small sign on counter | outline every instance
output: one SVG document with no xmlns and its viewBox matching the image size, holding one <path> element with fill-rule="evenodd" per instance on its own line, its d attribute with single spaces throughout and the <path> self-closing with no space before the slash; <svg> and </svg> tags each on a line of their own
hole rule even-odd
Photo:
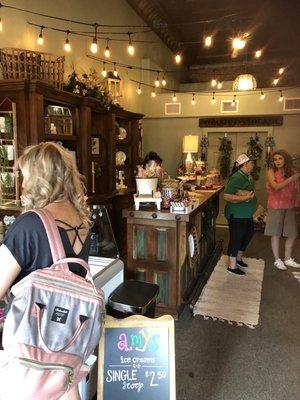
<svg viewBox="0 0 300 400">
<path fill-rule="evenodd" d="M 98 383 L 97 400 L 155 400 L 159 399 L 168 400 L 176 400 L 175 373 L 174 325 L 173 317 L 166 315 L 156 319 L 152 319 L 141 316 L 133 316 L 123 319 L 116 319 L 107 315 L 105 326 L 105 330 L 99 345 Z"/>
</svg>

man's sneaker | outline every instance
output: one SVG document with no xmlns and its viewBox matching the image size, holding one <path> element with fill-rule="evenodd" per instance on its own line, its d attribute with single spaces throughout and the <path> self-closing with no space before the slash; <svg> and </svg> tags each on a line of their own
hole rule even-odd
<svg viewBox="0 0 300 400">
<path fill-rule="evenodd" d="M 240 268 L 230 269 L 228 266 L 227 271 L 235 275 L 239 275 L 240 276 L 245 275 L 245 272 L 239 269 Z"/>
<path fill-rule="evenodd" d="M 238 267 L 242 267 L 244 268 L 248 267 L 248 264 L 246 263 L 241 259 L 242 260 L 236 260 L 236 263 Z"/>
<path fill-rule="evenodd" d="M 274 266 L 277 268 L 281 270 L 287 270 L 287 268 L 284 263 L 281 259 L 277 259 L 276 261 L 275 259 Z"/>
<path fill-rule="evenodd" d="M 300 264 L 295 261 L 294 259 L 290 258 L 286 260 L 285 259 L 284 264 L 287 266 L 296 268 L 300 268 Z"/>
</svg>

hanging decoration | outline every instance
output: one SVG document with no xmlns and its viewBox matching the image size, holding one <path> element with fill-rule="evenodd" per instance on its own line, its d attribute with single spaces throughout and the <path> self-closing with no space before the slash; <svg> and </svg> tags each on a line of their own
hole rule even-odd
<svg viewBox="0 0 300 400">
<path fill-rule="evenodd" d="M 261 166 L 259 165 L 261 158 L 263 150 L 263 147 L 260 141 L 258 134 L 256 133 L 254 137 L 251 136 L 249 142 L 247 143 L 248 147 L 247 154 L 255 163 L 253 170 L 251 174 L 254 180 L 258 180 L 259 179 L 259 175 L 261 168 Z"/>
<path fill-rule="evenodd" d="M 270 167 L 272 162 L 272 157 L 273 149 L 275 146 L 275 141 L 273 137 L 271 136 L 267 136 L 265 143 L 266 151 L 265 162 L 267 167 Z"/>
<path fill-rule="evenodd" d="M 201 151 L 201 161 L 207 161 L 207 150 L 209 143 L 208 138 L 207 136 L 203 136 L 201 139 L 200 143 Z"/>
<path fill-rule="evenodd" d="M 228 177 L 230 173 L 231 155 L 233 150 L 231 139 L 227 137 L 227 136 L 226 132 L 224 136 L 225 137 L 219 138 L 220 142 L 219 150 L 220 154 L 219 158 L 220 168 L 220 173 L 222 178 L 224 179 L 228 178 Z"/>
<path fill-rule="evenodd" d="M 103 107 L 108 110 L 113 106 L 113 101 L 106 90 L 104 88 L 102 79 L 95 69 L 91 68 L 89 73 L 83 73 L 80 77 L 74 70 L 68 77 L 68 81 L 64 87 L 64 90 L 83 96 L 97 98 L 100 102 Z"/>
</svg>

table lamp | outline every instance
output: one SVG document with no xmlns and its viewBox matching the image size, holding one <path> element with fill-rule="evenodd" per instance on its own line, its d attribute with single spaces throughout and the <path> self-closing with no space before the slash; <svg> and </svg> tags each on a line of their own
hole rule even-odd
<svg viewBox="0 0 300 400">
<path fill-rule="evenodd" d="M 197 153 L 198 151 L 198 135 L 185 135 L 183 139 L 183 152 L 188 154 L 187 155 L 185 162 L 186 173 L 190 173 L 192 171 L 193 161 L 191 154 L 192 153 Z"/>
</svg>

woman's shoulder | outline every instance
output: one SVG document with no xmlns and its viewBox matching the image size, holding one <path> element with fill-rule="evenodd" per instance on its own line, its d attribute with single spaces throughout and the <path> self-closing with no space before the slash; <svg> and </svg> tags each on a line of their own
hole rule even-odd
<svg viewBox="0 0 300 400">
<path fill-rule="evenodd" d="M 27 230 L 25 231 L 36 230 L 41 226 L 42 226 L 42 222 L 39 217 L 35 212 L 31 211 L 27 211 L 18 216 L 15 220 L 11 226 L 9 230 L 12 232 L 12 231 Z"/>
</svg>

